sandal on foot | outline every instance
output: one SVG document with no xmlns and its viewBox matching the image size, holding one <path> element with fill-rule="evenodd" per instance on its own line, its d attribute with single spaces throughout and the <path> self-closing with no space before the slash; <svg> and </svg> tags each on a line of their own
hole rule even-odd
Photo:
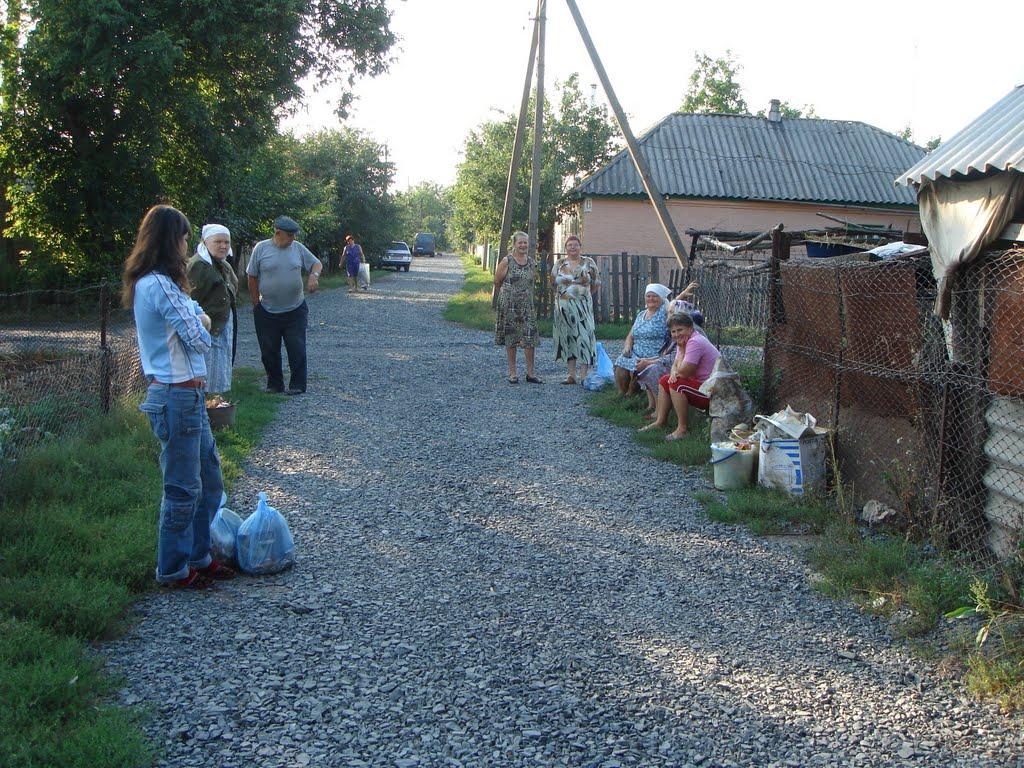
<svg viewBox="0 0 1024 768">
<path fill-rule="evenodd" d="M 509 376 L 508 379 L 508 383 L 511 384 L 518 384 L 519 380 L 517 376 Z"/>
<path fill-rule="evenodd" d="M 671 433 L 666 435 L 664 439 L 667 442 L 672 442 L 677 441 L 683 439 L 686 435 L 676 435 Z"/>
<path fill-rule="evenodd" d="M 566 379 L 561 382 L 560 383 L 564 385 L 572 385 L 577 383 L 575 378 L 571 377 L 567 377 Z"/>
<path fill-rule="evenodd" d="M 543 384 L 542 380 L 534 376 L 527 375 L 525 379 L 527 383 L 536 384 Z"/>
</svg>

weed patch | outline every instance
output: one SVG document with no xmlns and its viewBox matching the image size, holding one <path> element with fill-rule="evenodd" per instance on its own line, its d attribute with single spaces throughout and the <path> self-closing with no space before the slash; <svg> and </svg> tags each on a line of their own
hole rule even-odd
<svg viewBox="0 0 1024 768">
<path fill-rule="evenodd" d="M 754 487 L 714 493 L 701 494 L 698 500 L 702 502 L 710 519 L 727 524 L 743 524 L 748 526 L 752 532 L 758 535 L 796 534 L 817 534 L 823 532 L 834 516 L 820 498 L 813 497 L 795 498 L 781 492 Z"/>
<path fill-rule="evenodd" d="M 122 402 L 110 415 L 87 418 L 76 435 L 28 447 L 6 479 L 0 518 L 0 701 L 0 766 L 123 766 L 148 764 L 152 756 L 132 711 L 105 703 L 114 684 L 85 644 L 113 636 L 123 627 L 125 612 L 137 595 L 153 585 L 154 545 L 161 485 L 157 443 L 137 406 L 137 398 Z M 283 398 L 261 392 L 255 370 L 236 370 L 230 397 L 237 405 L 236 427 L 216 433 L 225 477 L 229 485 Z"/>
</svg>

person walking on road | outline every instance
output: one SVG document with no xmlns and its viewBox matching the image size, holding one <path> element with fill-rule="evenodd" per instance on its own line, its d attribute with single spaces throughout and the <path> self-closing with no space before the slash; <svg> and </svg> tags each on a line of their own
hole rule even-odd
<svg viewBox="0 0 1024 768">
<path fill-rule="evenodd" d="M 267 378 L 267 391 L 295 395 L 305 393 L 307 386 L 306 334 L 308 309 L 303 293 L 302 271 L 309 273 L 306 287 L 311 294 L 317 290 L 322 264 L 305 246 L 294 239 L 300 228 L 297 222 L 287 216 L 279 216 L 274 222 L 275 232 L 273 238 L 261 241 L 254 248 L 247 267 L 248 288 L 254 309 L 254 325 Z M 288 389 L 284 389 L 281 352 L 282 340 L 287 351 L 290 374 Z"/>
<path fill-rule="evenodd" d="M 220 463 L 205 404 L 205 355 L 211 348 L 211 318 L 189 297 L 186 261 L 190 225 L 186 217 L 173 207 L 158 204 L 148 211 L 141 222 L 133 250 L 127 258 L 123 275 L 122 305 L 133 310 L 142 369 L 149 383 L 145 399 L 138 408 L 149 418 L 150 426 L 161 445 L 160 462 L 163 484 L 158 529 L 156 580 L 164 586 L 197 589 L 209 587 L 214 579 L 230 579 L 236 575 L 232 569 L 212 559 L 210 548 L 210 522 L 220 503 L 223 487 Z"/>
<path fill-rule="evenodd" d="M 495 271 L 492 304 L 496 309 L 495 344 L 506 347 L 508 360 L 508 380 L 510 384 L 518 384 L 517 361 L 517 349 L 522 346 L 526 360 L 526 382 L 536 384 L 543 383 L 536 375 L 534 366 L 535 352 L 539 339 L 533 293 L 536 268 L 528 254 L 529 238 L 525 232 L 515 232 L 513 236 L 513 252 L 498 264 Z"/>
<path fill-rule="evenodd" d="M 238 281 L 232 266 L 227 260 L 231 254 L 230 233 L 227 227 L 219 224 L 207 224 L 202 229 L 200 242 L 195 255 L 187 263 L 187 275 L 191 288 L 191 298 L 200 304 L 204 311 L 211 319 L 212 348 L 204 355 L 207 369 L 207 392 L 220 395 L 230 390 L 237 328 L 236 309 L 236 300 Z"/>
<path fill-rule="evenodd" d="M 364 260 L 364 256 L 360 245 L 356 243 L 353 236 L 350 234 L 345 237 L 346 244 L 343 252 L 349 292 L 357 291 L 359 287 L 357 282 L 359 277 L 360 266 Z"/>
</svg>

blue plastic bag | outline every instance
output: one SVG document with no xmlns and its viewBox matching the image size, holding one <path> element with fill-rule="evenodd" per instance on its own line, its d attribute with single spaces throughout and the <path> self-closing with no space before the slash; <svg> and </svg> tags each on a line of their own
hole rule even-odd
<svg viewBox="0 0 1024 768">
<path fill-rule="evenodd" d="M 596 346 L 597 360 L 594 368 L 583 381 L 583 387 L 591 391 L 597 391 L 614 382 L 614 369 L 612 361 L 606 352 L 601 342 L 598 342 Z"/>
<path fill-rule="evenodd" d="M 242 522 L 237 535 L 237 562 L 242 570 L 251 574 L 274 574 L 295 564 L 294 542 L 286 521 L 278 511 L 269 505 L 267 495 L 261 491 L 256 511 Z"/>
<path fill-rule="evenodd" d="M 210 524 L 210 541 L 211 555 L 215 560 L 226 563 L 232 563 L 236 561 L 236 543 L 238 531 L 242 523 L 241 518 L 236 513 L 224 506 L 226 502 L 226 496 Z"/>
</svg>

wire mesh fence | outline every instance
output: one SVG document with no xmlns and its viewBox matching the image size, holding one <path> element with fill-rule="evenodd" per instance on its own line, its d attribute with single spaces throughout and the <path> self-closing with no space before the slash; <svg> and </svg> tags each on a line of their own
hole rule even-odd
<svg viewBox="0 0 1024 768">
<path fill-rule="evenodd" d="M 72 290 L 29 291 L 15 294 L 0 294 L 0 482 L 26 446 L 72 434 L 91 415 L 107 412 L 119 398 L 144 388 L 132 313 L 119 307 L 119 291 L 105 283 Z"/>
<path fill-rule="evenodd" d="M 811 413 L 834 434 L 835 481 L 842 483 L 857 512 L 956 552 L 977 566 L 1018 554 L 1024 522 L 1024 282 L 1024 250 L 989 253 L 957 279 L 949 321 L 939 320 L 932 312 L 936 294 L 929 256 L 922 254 L 889 260 L 840 262 L 807 260 L 780 263 L 773 290 L 765 349 L 765 373 L 771 409 L 787 406 Z"/>
</svg>

